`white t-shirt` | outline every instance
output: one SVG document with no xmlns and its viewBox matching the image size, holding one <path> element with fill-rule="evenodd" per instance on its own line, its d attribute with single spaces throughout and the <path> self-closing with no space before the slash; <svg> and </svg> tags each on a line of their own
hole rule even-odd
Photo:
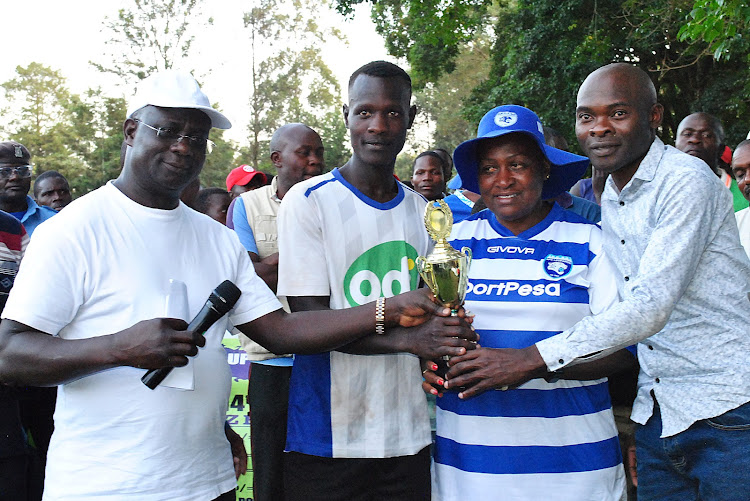
<svg viewBox="0 0 750 501">
<path fill-rule="evenodd" d="M 276 297 L 255 274 L 247 254 L 232 231 L 181 204 L 174 210 L 151 209 L 135 203 L 110 183 L 66 207 L 51 224 L 39 226 L 28 248 L 3 316 L 65 339 L 82 339 L 118 332 L 142 320 L 163 316 L 168 279 L 179 279 L 187 284 L 189 319 L 199 311 L 214 288 L 226 279 L 232 280 L 243 293 L 229 316 L 222 317 L 206 334 L 206 345 L 193 360 L 195 390 L 187 391 L 161 386 L 152 391 L 139 381 L 145 370 L 120 366 L 59 386 L 54 431 L 49 447 L 44 500 L 116 499 L 121 500 L 187 500 L 204 501 L 218 496 L 236 486 L 230 449 L 223 431 L 231 379 L 221 339 L 229 322 L 239 325 L 281 308 Z"/>
<path fill-rule="evenodd" d="M 283 198 L 278 219 L 280 263 L 277 294 L 285 296 L 330 296 L 331 309 L 342 309 L 372 302 L 381 296 L 389 297 L 418 287 L 418 274 L 413 260 L 428 251 L 429 239 L 422 222 L 426 199 L 400 184 L 398 195 L 388 203 L 378 203 L 368 198 L 349 183 L 336 170 L 297 184 Z M 430 443 L 430 429 L 425 395 L 421 388 L 421 376 L 418 358 L 406 353 L 363 356 L 334 351 L 317 355 L 296 356 L 291 380 L 288 416 L 287 449 L 315 456 L 347 458 L 381 458 L 415 454 Z"/>
<path fill-rule="evenodd" d="M 750 259 L 750 208 L 746 208 L 734 213 L 738 225 L 740 241 L 748 256 Z"/>
</svg>

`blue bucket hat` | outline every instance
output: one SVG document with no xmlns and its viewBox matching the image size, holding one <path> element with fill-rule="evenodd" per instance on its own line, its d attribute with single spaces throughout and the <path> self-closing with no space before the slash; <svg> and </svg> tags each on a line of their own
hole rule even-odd
<svg viewBox="0 0 750 501">
<path fill-rule="evenodd" d="M 479 193 L 478 176 L 478 161 L 476 155 L 477 144 L 483 140 L 517 132 L 523 133 L 533 138 L 550 163 L 550 177 L 543 183 L 542 199 L 551 199 L 572 187 L 585 173 L 589 163 L 588 158 L 551 147 L 545 144 L 542 123 L 534 112 L 524 107 L 516 105 L 504 105 L 495 108 L 485 114 L 480 122 L 476 138 L 461 143 L 454 152 L 454 164 L 462 182 L 462 187 L 472 192 Z"/>
</svg>

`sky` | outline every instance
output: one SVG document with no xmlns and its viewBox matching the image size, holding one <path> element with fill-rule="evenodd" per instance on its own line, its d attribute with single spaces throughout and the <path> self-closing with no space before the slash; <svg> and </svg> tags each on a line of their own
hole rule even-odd
<svg viewBox="0 0 750 501">
<path fill-rule="evenodd" d="M 112 76 L 101 74 L 88 61 L 104 62 L 104 43 L 109 37 L 104 28 L 105 17 L 115 18 L 119 9 L 133 4 L 128 0 L 71 0 L 67 2 L 56 0 L 3 0 L 11 2 L 10 14 L 3 24 L 3 37 L 13 41 L 4 52 L 0 69 L 0 82 L 4 82 L 14 77 L 16 67 L 38 62 L 61 72 L 66 78 L 71 92 L 79 93 L 100 85 L 107 95 L 129 97 L 133 85 L 120 85 Z M 204 13 L 214 18 L 214 25 L 196 37 L 194 54 L 189 63 L 195 62 L 194 72 L 202 82 L 204 91 L 212 102 L 217 102 L 233 122 L 233 127 L 225 136 L 241 142 L 246 135 L 249 93 L 249 46 L 248 33 L 243 25 L 242 14 L 253 5 L 249 0 L 204 0 Z M 348 38 L 348 46 L 341 43 L 329 43 L 324 49 L 324 57 L 345 90 L 349 75 L 362 64 L 378 59 L 395 60 L 387 54 L 382 38 L 377 34 L 369 17 L 369 4 L 358 6 L 353 21 L 323 9 L 316 14 L 321 24 L 328 23 L 339 28 Z"/>
</svg>

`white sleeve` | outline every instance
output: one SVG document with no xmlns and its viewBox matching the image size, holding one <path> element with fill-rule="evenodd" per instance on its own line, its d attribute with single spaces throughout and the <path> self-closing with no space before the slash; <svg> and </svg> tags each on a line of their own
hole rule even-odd
<svg viewBox="0 0 750 501">
<path fill-rule="evenodd" d="M 537 349 L 550 370 L 556 370 L 578 359 L 578 362 L 600 358 L 621 348 L 635 344 L 663 329 L 676 305 L 691 282 L 704 252 L 717 229 L 713 227 L 714 215 L 720 211 L 720 196 L 706 176 L 683 176 L 673 181 L 667 197 L 652 209 L 658 212 L 658 223 L 651 233 L 645 251 L 641 254 L 637 277 L 633 279 L 631 292 L 619 303 L 600 315 L 584 318 L 565 332 L 536 343 Z"/>
<path fill-rule="evenodd" d="M 279 264 L 277 294 L 281 296 L 330 296 L 330 289 L 328 267 L 326 257 L 323 225 L 317 205 L 311 196 L 307 196 L 303 186 L 297 184 L 283 198 L 278 217 Z"/>
<path fill-rule="evenodd" d="M 276 296 L 262 279 L 256 273 L 252 262 L 237 236 L 230 230 L 232 240 L 231 244 L 237 259 L 237 276 L 234 283 L 241 290 L 241 295 L 235 306 L 230 313 L 229 320 L 235 326 L 250 322 L 264 315 L 283 308 Z"/>
<path fill-rule="evenodd" d="M 38 227 L 30 240 L 2 316 L 27 325 L 43 332 L 55 335 L 73 319 L 86 296 L 88 269 L 83 242 L 67 229 L 66 225 L 45 224 Z"/>
</svg>

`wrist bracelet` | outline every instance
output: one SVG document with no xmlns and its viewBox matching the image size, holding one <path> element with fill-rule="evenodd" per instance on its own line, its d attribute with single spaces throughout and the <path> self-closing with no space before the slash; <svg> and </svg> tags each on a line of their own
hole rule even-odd
<svg viewBox="0 0 750 501">
<path fill-rule="evenodd" d="M 385 297 L 381 297 L 377 299 L 375 309 L 375 322 L 376 326 L 375 330 L 376 334 L 381 335 L 385 335 Z"/>
</svg>

